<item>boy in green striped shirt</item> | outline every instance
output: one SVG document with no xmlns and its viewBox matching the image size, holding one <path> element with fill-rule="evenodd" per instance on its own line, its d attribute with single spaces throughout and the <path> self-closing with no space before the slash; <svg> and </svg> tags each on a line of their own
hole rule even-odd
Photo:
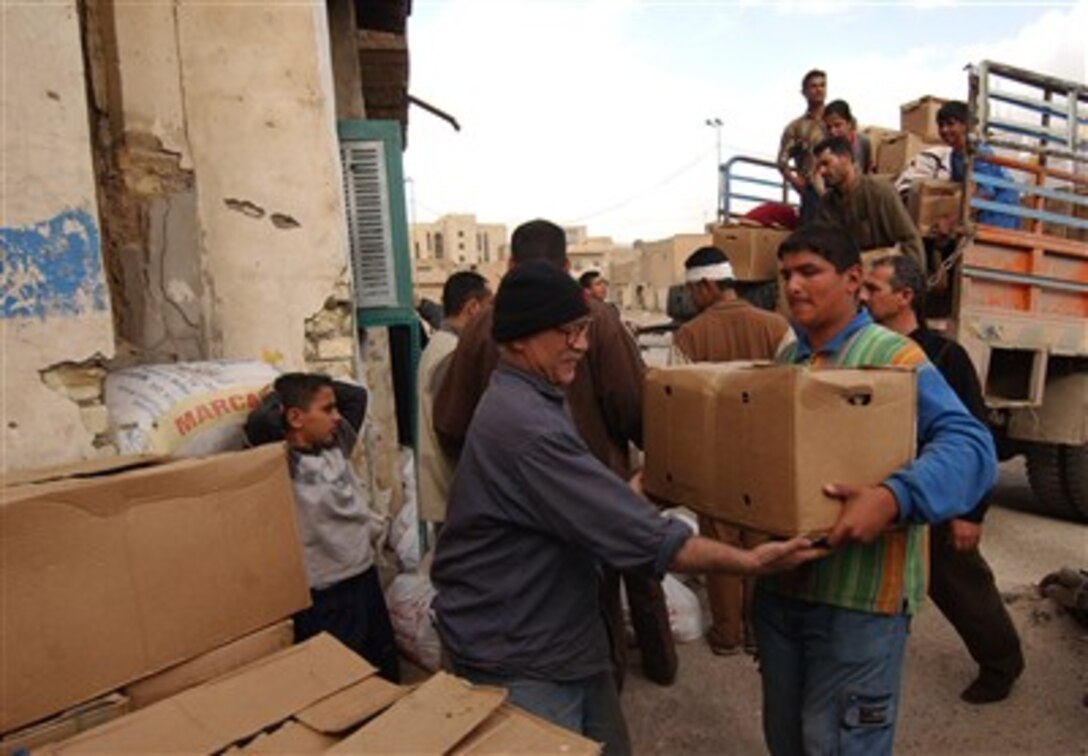
<svg viewBox="0 0 1088 756">
<path fill-rule="evenodd" d="M 926 593 L 926 525 L 961 515 L 995 483 L 997 462 L 990 433 L 968 412 L 914 341 L 875 324 L 858 302 L 863 280 L 858 246 L 842 228 L 811 224 L 792 234 L 779 248 L 780 269 L 797 341 L 778 356 L 780 361 L 817 367 L 909 366 L 918 370 L 918 456 L 876 487 L 829 480 L 826 493 L 843 501 L 843 512 L 827 538 L 832 555 L 780 576 L 758 581 L 755 618 L 763 682 L 765 739 L 773 755 L 891 753 L 904 647 L 910 620 Z"/>
</svg>

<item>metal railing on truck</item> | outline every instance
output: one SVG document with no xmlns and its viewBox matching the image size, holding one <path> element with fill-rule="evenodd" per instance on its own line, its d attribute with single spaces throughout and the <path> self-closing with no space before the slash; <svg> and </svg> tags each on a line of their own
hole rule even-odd
<svg viewBox="0 0 1088 756">
<path fill-rule="evenodd" d="M 718 211 L 718 222 L 724 223 L 741 216 L 753 207 L 768 202 L 785 203 L 797 208 L 796 194 L 782 176 L 776 163 L 769 160 L 737 155 L 719 166 L 719 180 L 721 184 L 721 204 Z"/>
<path fill-rule="evenodd" d="M 967 233 L 956 253 L 946 263 L 954 265 L 953 331 L 978 368 L 985 400 L 1005 449 L 1026 452 L 1028 478 L 1037 499 L 1048 510 L 1088 522 L 1088 86 L 988 61 L 969 69 L 971 133 L 968 145 L 967 178 L 968 195 L 962 211 L 967 222 L 971 211 L 987 211 L 1013 217 L 1017 222 L 965 224 Z M 1011 189 L 1019 193 L 996 203 L 993 191 Z"/>
</svg>

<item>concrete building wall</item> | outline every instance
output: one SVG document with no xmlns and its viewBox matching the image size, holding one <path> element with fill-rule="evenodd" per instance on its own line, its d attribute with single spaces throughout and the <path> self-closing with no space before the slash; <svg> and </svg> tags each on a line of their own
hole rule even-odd
<svg viewBox="0 0 1088 756">
<path fill-rule="evenodd" d="M 4 167 L 4 196 L 0 208 L 0 292 L 2 296 L 2 447 L 0 469 L 5 471 L 67 462 L 96 455 L 103 449 L 106 414 L 101 402 L 102 363 L 114 355 L 114 335 L 109 294 L 101 253 L 101 239 L 87 115 L 86 86 L 77 2 L 2 4 L 4 34 L 0 72 L 4 127 L 0 132 L 0 162 Z"/>
<path fill-rule="evenodd" d="M 711 244 L 711 234 L 680 234 L 661 240 L 636 243 L 636 248 L 642 252 L 642 273 L 645 283 L 643 294 L 646 309 L 655 312 L 665 312 L 667 305 L 667 294 L 669 286 L 684 282 L 684 260 L 698 247 Z"/>
<path fill-rule="evenodd" d="M 505 263 L 509 257 L 508 233 L 505 224 L 478 224 L 477 231 L 483 242 L 483 247 L 480 257 L 480 263 Z"/>
</svg>

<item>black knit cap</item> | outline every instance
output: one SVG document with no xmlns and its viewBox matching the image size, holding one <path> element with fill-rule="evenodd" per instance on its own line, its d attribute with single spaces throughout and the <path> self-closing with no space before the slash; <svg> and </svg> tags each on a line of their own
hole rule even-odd
<svg viewBox="0 0 1088 756">
<path fill-rule="evenodd" d="M 495 300 L 492 328 L 494 342 L 503 343 L 530 336 L 546 329 L 558 326 L 588 315 L 589 310 L 585 300 L 585 292 L 574 279 L 551 263 L 540 261 L 527 261 L 517 265 L 504 276 L 500 284 Z"/>
</svg>

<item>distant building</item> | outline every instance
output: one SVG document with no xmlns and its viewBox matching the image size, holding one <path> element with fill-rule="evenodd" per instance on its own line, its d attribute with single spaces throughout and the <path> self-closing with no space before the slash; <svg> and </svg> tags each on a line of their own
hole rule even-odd
<svg viewBox="0 0 1088 756">
<path fill-rule="evenodd" d="M 668 290 L 670 286 L 684 282 L 684 261 L 696 248 L 713 243 L 710 234 L 677 234 L 676 235 L 660 240 L 635 243 L 635 247 L 640 253 L 640 270 L 638 270 L 642 288 L 636 295 L 636 299 L 640 300 L 641 306 L 636 305 L 636 309 L 665 313 L 667 306 Z"/>
<path fill-rule="evenodd" d="M 479 223 L 474 214 L 447 214 L 432 222 L 411 224 L 410 229 L 413 260 L 448 263 L 457 266 L 504 262 L 508 256 L 508 236 L 505 224 L 489 224 Z"/>
</svg>

